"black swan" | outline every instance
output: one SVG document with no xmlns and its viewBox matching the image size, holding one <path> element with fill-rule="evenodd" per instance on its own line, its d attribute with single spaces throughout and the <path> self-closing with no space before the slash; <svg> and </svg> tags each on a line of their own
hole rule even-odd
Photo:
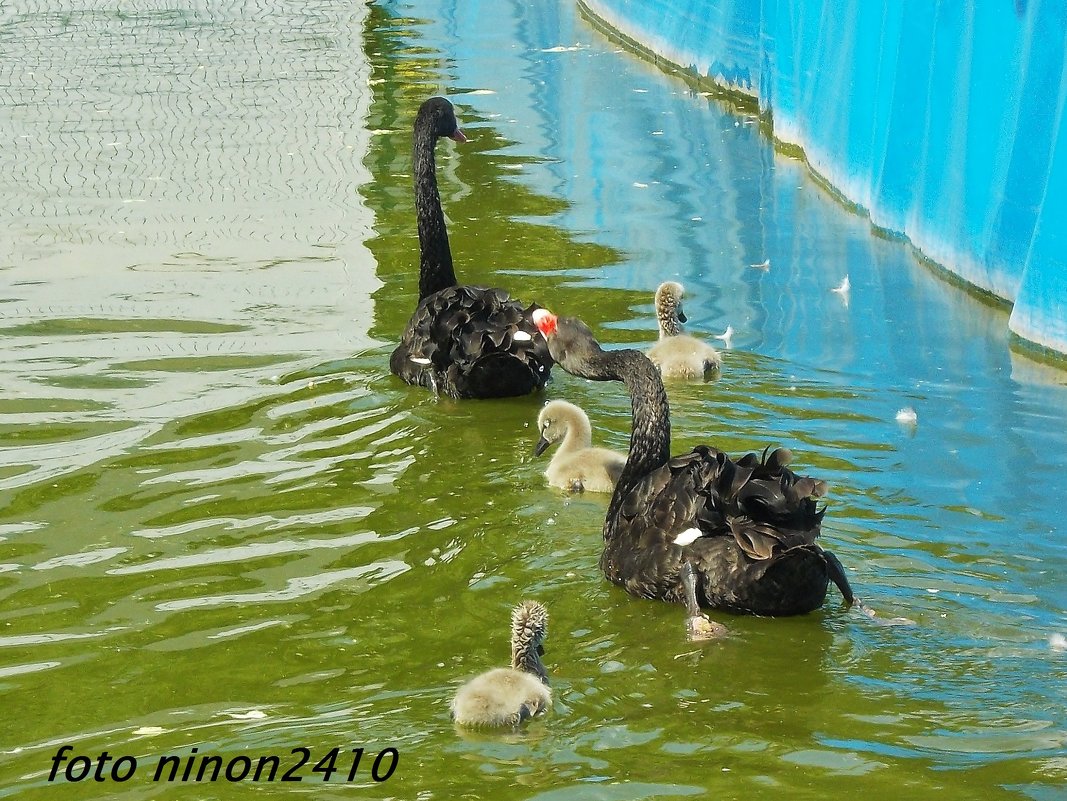
<svg viewBox="0 0 1067 801">
<path fill-rule="evenodd" d="M 512 612 L 511 646 L 512 652 L 511 667 L 493 669 L 471 679 L 458 690 L 451 703 L 452 719 L 460 725 L 489 727 L 516 726 L 531 717 L 545 712 L 551 702 L 551 692 L 547 684 L 547 675 L 539 657 L 543 654 L 542 644 L 547 630 L 547 612 L 544 606 L 535 601 L 527 600 L 518 605 Z"/>
<path fill-rule="evenodd" d="M 451 102 L 436 96 L 422 103 L 414 123 L 413 168 L 420 251 L 419 303 L 390 359 L 390 371 L 405 381 L 456 398 L 489 398 L 525 395 L 545 385 L 552 362 L 545 342 L 529 317 L 535 306 L 522 306 L 503 290 L 457 285 L 435 171 L 434 150 L 437 138 L 445 135 L 461 142 L 466 140 L 458 125 Z"/>
<path fill-rule="evenodd" d="M 710 345 L 683 332 L 682 325 L 687 320 L 682 308 L 684 289 L 680 283 L 669 281 L 661 284 L 655 294 L 655 307 L 659 329 L 659 341 L 648 352 L 649 359 L 657 366 L 664 378 L 701 379 L 709 372 L 720 368 L 722 359 L 718 351 Z"/>
<path fill-rule="evenodd" d="M 690 453 L 671 459 L 669 407 L 661 376 L 645 355 L 633 349 L 604 351 L 584 323 L 539 309 L 533 317 L 548 341 L 553 358 L 566 372 L 595 381 L 624 381 L 632 400 L 632 429 L 629 457 L 609 504 L 604 527 L 604 548 L 599 565 L 609 580 L 637 596 L 687 604 L 692 618 L 696 605 L 741 613 L 774 616 L 802 614 L 818 608 L 825 600 L 829 579 L 834 581 L 850 605 L 855 599 L 838 558 L 815 543 L 823 516 L 814 499 L 825 491 L 825 484 L 789 471 L 790 452 L 782 448 L 760 458 L 752 454 L 735 461 L 716 448 L 700 445 Z"/>
<path fill-rule="evenodd" d="M 577 405 L 561 400 L 554 400 L 547 403 L 539 413 L 537 424 L 540 436 L 535 449 L 535 455 L 540 455 L 554 443 L 560 442 L 545 472 L 550 485 L 577 492 L 585 491 L 611 493 L 625 465 L 626 456 L 608 449 L 591 447 L 592 430 L 587 414 Z"/>
</svg>

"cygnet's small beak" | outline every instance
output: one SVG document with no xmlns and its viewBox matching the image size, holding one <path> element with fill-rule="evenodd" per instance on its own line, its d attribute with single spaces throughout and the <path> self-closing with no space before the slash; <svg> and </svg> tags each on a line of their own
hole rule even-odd
<svg viewBox="0 0 1067 801">
<path fill-rule="evenodd" d="M 539 456 L 549 447 L 551 443 L 542 435 L 539 439 L 535 447 L 534 455 Z"/>
<path fill-rule="evenodd" d="M 467 141 L 467 137 L 465 135 L 459 127 L 457 127 L 454 132 L 451 136 L 452 139 L 459 143 L 464 143 Z"/>
<path fill-rule="evenodd" d="M 685 323 L 687 322 L 687 318 L 685 314 L 681 305 L 677 306 L 677 318 L 680 322 Z"/>
<path fill-rule="evenodd" d="M 537 645 L 537 652 L 538 656 L 544 656 L 545 654 L 545 650 L 542 644 Z"/>
</svg>

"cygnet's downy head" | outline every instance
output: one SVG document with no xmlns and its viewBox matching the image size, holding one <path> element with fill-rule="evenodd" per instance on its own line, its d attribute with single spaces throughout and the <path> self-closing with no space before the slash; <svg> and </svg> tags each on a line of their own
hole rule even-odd
<svg viewBox="0 0 1067 801">
<path fill-rule="evenodd" d="M 573 426 L 578 425 L 585 416 L 583 411 L 578 407 L 566 401 L 554 400 L 547 403 L 541 410 L 538 416 L 537 423 L 539 434 L 539 438 L 534 451 L 535 456 L 539 456 L 552 445 L 564 439 Z"/>
<path fill-rule="evenodd" d="M 681 324 L 688 321 L 683 309 L 682 300 L 684 293 L 684 287 L 678 282 L 669 281 L 661 283 L 655 294 L 655 307 L 657 319 L 661 336 L 675 336 L 681 333 Z"/>
<path fill-rule="evenodd" d="M 547 684 L 547 674 L 540 658 L 544 653 L 543 643 L 547 632 L 548 614 L 544 606 L 537 601 L 525 600 L 516 607 L 512 614 L 511 644 L 512 648 L 512 667 L 535 675 Z"/>
</svg>

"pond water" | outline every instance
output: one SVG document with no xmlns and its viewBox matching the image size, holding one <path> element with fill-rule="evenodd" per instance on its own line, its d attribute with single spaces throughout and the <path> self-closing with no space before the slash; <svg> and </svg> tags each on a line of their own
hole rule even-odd
<svg viewBox="0 0 1067 801">
<path fill-rule="evenodd" d="M 61 9 L 47 0 L 0 9 L 0 159 L 3 397 L 0 402 L 0 681 L 9 713 L 0 724 L 0 797 L 48 798 L 54 754 L 134 758 L 130 779 L 64 785 L 64 798 L 237 798 L 303 791 L 317 798 L 575 799 L 908 797 L 1062 799 L 1067 778 L 1067 599 L 1061 494 L 1067 469 L 1067 374 L 1012 351 L 1003 309 L 982 305 L 835 200 L 795 160 L 775 152 L 755 119 L 623 50 L 565 3 L 392 2 L 166 6 L 156 0 Z M 620 385 L 584 383 L 557 370 L 544 397 L 455 404 L 403 385 L 388 374 L 388 353 L 415 302 L 417 255 L 410 183 L 410 127 L 415 107 L 434 92 L 455 100 L 470 143 L 439 145 L 439 172 L 459 275 L 586 319 L 607 343 L 645 346 L 654 339 L 651 293 L 667 277 L 685 283 L 691 332 L 735 332 L 717 381 L 671 387 L 675 453 L 707 441 L 733 452 L 789 444 L 800 469 L 831 482 L 823 542 L 840 556 L 858 593 L 884 617 L 911 617 L 915 626 L 879 626 L 833 596 L 820 612 L 785 621 L 714 615 L 732 634 L 714 645 L 687 644 L 680 608 L 633 599 L 605 583 L 596 567 L 606 498 L 567 495 L 545 487 L 532 424 L 544 398 L 567 397 L 590 412 L 600 444 L 626 448 L 630 408 Z M 544 601 L 551 616 L 546 658 L 556 698 L 550 715 L 516 734 L 461 733 L 449 722 L 447 700 L 463 678 L 506 661 L 509 608 L 526 596 Z M 292 766 L 308 748 L 303 782 L 154 781 L 159 758 L 219 754 L 227 764 L 276 754 Z M 330 783 L 310 767 L 340 748 Z M 848 298 L 831 291 L 849 276 Z M 895 420 L 909 406 L 917 424 Z"/>
</svg>

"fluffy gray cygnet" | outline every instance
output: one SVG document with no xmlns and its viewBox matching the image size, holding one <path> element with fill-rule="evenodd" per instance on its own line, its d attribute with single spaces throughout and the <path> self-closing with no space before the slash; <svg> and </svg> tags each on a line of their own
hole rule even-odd
<svg viewBox="0 0 1067 801">
<path fill-rule="evenodd" d="M 707 373 L 720 368 L 722 359 L 718 351 L 710 345 L 683 332 L 682 325 L 687 319 L 682 308 L 683 286 L 676 282 L 664 282 L 658 288 L 655 295 L 655 306 L 659 329 L 659 340 L 648 352 L 648 356 L 664 378 L 703 379 Z"/>
<path fill-rule="evenodd" d="M 550 485 L 577 492 L 583 491 L 609 493 L 613 491 L 626 460 L 625 455 L 605 448 L 592 448 L 590 420 L 581 408 L 567 401 L 555 400 L 545 404 L 538 417 L 540 437 L 535 449 L 535 455 L 540 455 L 552 445 L 559 443 L 545 472 Z"/>
<path fill-rule="evenodd" d="M 545 607 L 536 601 L 525 600 L 513 610 L 511 633 L 512 667 L 494 669 L 478 675 L 459 688 L 451 704 L 452 717 L 457 724 L 470 727 L 515 727 L 532 717 L 544 713 L 551 702 L 551 691 L 547 685 L 547 676 L 540 658 L 543 653 L 542 644 L 546 634 L 548 616 Z"/>
</svg>

